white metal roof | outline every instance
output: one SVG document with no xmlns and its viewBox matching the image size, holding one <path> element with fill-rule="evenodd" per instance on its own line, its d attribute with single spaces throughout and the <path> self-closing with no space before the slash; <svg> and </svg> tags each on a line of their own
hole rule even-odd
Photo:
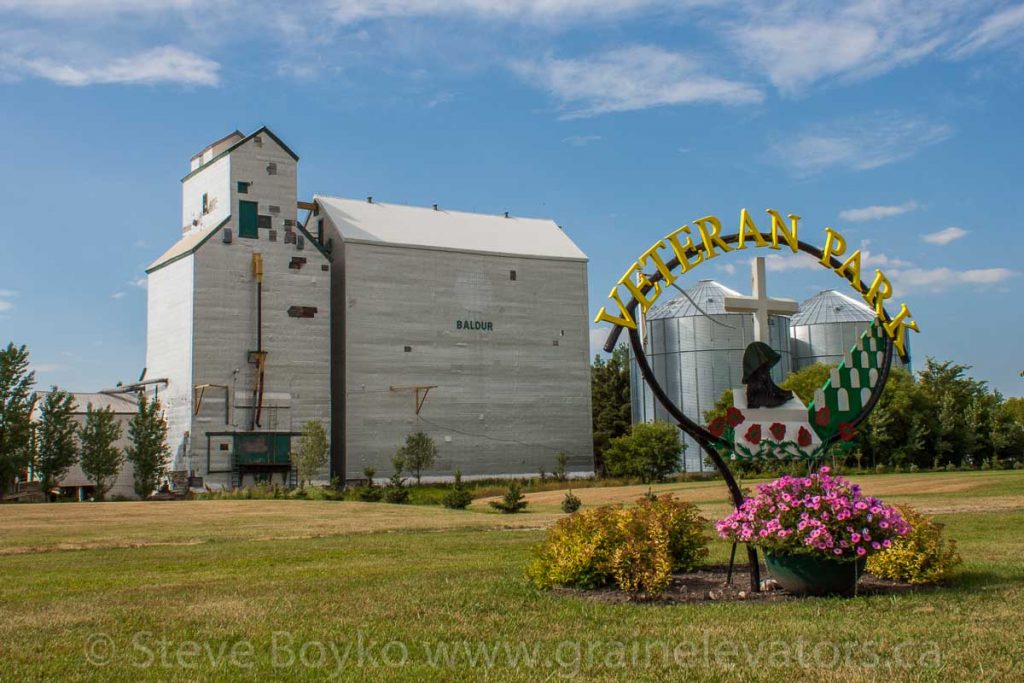
<svg viewBox="0 0 1024 683">
<path fill-rule="evenodd" d="M 115 394 L 80 392 L 70 392 L 75 400 L 76 406 L 73 414 L 85 414 L 89 405 L 95 410 L 110 408 L 115 414 L 134 414 L 138 412 L 138 406 L 134 394 Z M 35 405 L 33 417 L 38 418 L 43 400 L 48 391 L 37 391 L 39 399 Z"/>
<path fill-rule="evenodd" d="M 823 290 L 801 304 L 799 312 L 791 318 L 791 325 L 805 325 L 846 322 L 871 322 L 875 317 L 874 311 L 865 304 L 835 290 Z"/>
<path fill-rule="evenodd" d="M 377 243 L 463 251 L 578 260 L 586 260 L 586 256 L 553 220 L 470 213 L 441 208 L 417 207 L 315 195 L 315 199 L 337 227 L 346 242 Z"/>
<path fill-rule="evenodd" d="M 192 253 L 208 239 L 227 222 L 230 216 L 217 224 L 207 226 L 201 229 L 192 230 L 173 245 L 163 254 L 146 268 L 146 272 L 149 273 L 164 265 L 179 259 Z"/>
</svg>

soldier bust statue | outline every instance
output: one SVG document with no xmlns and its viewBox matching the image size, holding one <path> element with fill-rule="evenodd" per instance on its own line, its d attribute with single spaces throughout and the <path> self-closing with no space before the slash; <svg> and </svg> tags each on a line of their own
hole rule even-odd
<svg viewBox="0 0 1024 683">
<path fill-rule="evenodd" d="M 746 386 L 747 408 L 759 408 L 763 407 L 772 408 L 782 405 L 793 398 L 793 392 L 779 388 L 771 378 L 771 369 L 781 360 L 781 356 L 767 344 L 762 342 L 753 342 L 746 348 L 743 358 L 743 382 Z"/>
</svg>

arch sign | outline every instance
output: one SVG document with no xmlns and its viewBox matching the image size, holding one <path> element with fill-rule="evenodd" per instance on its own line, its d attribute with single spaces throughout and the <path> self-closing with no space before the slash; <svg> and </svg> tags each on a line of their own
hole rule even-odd
<svg viewBox="0 0 1024 683">
<path fill-rule="evenodd" d="M 867 284 L 862 277 L 862 251 L 850 250 L 841 232 L 826 226 L 821 248 L 799 239 L 800 217 L 791 213 L 785 218 L 775 209 L 767 209 L 762 229 L 746 209 L 740 211 L 737 232 L 725 234 L 721 220 L 714 216 L 701 217 L 658 240 L 632 263 L 609 293 L 610 305 L 601 308 L 595 320 L 613 325 L 604 349 L 611 353 L 622 331 L 627 330 L 637 366 L 657 400 L 687 434 L 699 444 L 723 476 L 737 507 L 745 499 L 726 462 L 730 459 L 804 459 L 815 463 L 833 448 L 849 446 L 857 433 L 857 427 L 875 407 L 887 380 L 894 353 L 907 363 L 907 331 L 919 332 L 919 327 L 906 304 L 901 303 L 895 315 L 890 315 L 884 305 L 894 297 L 890 279 L 878 268 Z M 734 392 L 736 404 L 706 427 L 685 414 L 667 394 L 651 370 L 636 323 L 676 281 L 704 263 L 720 257 L 757 248 L 805 254 L 842 279 L 864 299 L 876 318 L 806 407 L 771 381 L 769 371 L 779 358 L 768 344 L 767 316 L 773 312 L 795 312 L 795 302 L 774 302 L 783 306 L 773 311 L 763 289 L 764 260 L 755 259 L 755 297 L 726 298 L 726 310 L 755 312 L 754 342 L 747 347 L 743 358 L 746 392 Z M 751 547 L 752 588 L 756 591 L 756 552 Z"/>
</svg>

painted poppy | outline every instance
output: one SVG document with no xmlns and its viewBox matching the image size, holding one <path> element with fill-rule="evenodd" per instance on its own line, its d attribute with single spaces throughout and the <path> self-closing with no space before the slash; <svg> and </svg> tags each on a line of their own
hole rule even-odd
<svg viewBox="0 0 1024 683">
<path fill-rule="evenodd" d="M 762 437 L 761 432 L 761 428 L 759 424 L 752 424 L 745 433 L 745 439 L 752 444 L 756 445 L 760 443 Z"/>
<path fill-rule="evenodd" d="M 810 432 L 805 427 L 801 426 L 798 432 L 797 442 L 800 447 L 805 448 L 811 445 L 812 441 L 812 437 Z"/>
<path fill-rule="evenodd" d="M 729 426 L 734 428 L 743 422 L 745 419 L 741 411 L 734 406 L 730 406 L 727 410 L 725 418 Z"/>
<path fill-rule="evenodd" d="M 843 422 L 838 425 L 838 430 L 841 441 L 850 441 L 858 436 L 858 432 L 850 423 Z"/>
<path fill-rule="evenodd" d="M 725 418 L 720 416 L 715 418 L 709 425 L 709 430 L 712 435 L 717 438 L 722 436 L 725 430 L 726 425 Z"/>
<path fill-rule="evenodd" d="M 782 441 L 785 437 L 787 429 L 785 425 L 779 422 L 775 422 L 768 428 L 774 440 L 778 441 Z"/>
<path fill-rule="evenodd" d="M 827 426 L 831 420 L 830 411 L 827 406 L 824 406 L 815 412 L 815 420 L 818 426 Z"/>
</svg>

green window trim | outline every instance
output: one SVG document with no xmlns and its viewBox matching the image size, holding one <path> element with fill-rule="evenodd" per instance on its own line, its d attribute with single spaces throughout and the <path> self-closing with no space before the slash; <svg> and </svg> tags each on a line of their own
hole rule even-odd
<svg viewBox="0 0 1024 683">
<path fill-rule="evenodd" d="M 248 194 L 249 188 L 251 183 L 243 181 L 237 181 L 237 194 Z"/>
</svg>

